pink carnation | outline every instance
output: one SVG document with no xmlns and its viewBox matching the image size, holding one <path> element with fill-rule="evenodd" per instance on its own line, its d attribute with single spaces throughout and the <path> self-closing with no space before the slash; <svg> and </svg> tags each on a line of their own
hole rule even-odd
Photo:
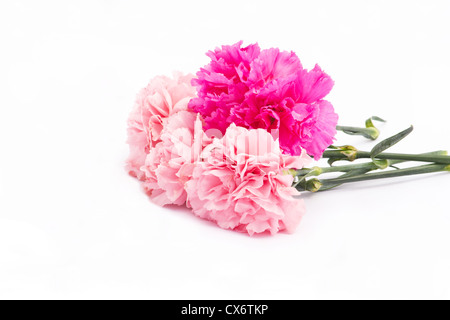
<svg viewBox="0 0 450 320">
<path fill-rule="evenodd" d="M 242 41 L 232 46 L 224 46 L 206 54 L 211 58 L 211 62 L 197 73 L 197 78 L 192 80 L 192 84 L 197 87 L 198 97 L 191 100 L 188 106 L 194 111 L 200 113 L 205 120 L 205 130 L 218 129 L 223 133 L 231 123 L 247 128 L 262 128 L 272 133 L 276 138 L 279 134 L 281 148 L 287 154 L 300 155 L 303 149 L 316 158 L 320 158 L 324 150 L 331 145 L 335 135 L 338 117 L 331 104 L 323 99 L 332 88 L 334 83 L 331 78 L 317 66 L 311 72 L 304 69 L 294 52 L 282 52 L 274 48 L 261 51 L 257 43 L 241 49 Z"/>
<path fill-rule="evenodd" d="M 159 76 L 152 79 L 146 88 L 141 90 L 137 96 L 134 108 L 129 117 L 128 122 L 128 141 L 130 148 L 130 154 L 128 159 L 126 168 L 129 173 L 142 181 L 145 177 L 144 173 L 141 169 L 150 150 L 153 147 L 160 141 L 160 135 L 165 124 L 170 116 L 180 111 L 187 110 L 188 101 L 195 96 L 195 90 L 190 83 L 193 75 L 188 75 L 184 76 L 180 73 L 176 73 L 173 79 L 163 76 Z"/>
<path fill-rule="evenodd" d="M 245 48 L 240 48 L 241 43 L 230 46 L 222 46 L 222 49 L 217 49 L 213 52 L 211 51 L 206 54 L 211 60 L 210 64 L 201 69 L 197 74 L 198 78 L 191 81 L 197 88 L 199 98 L 192 99 L 189 105 L 191 108 L 202 115 L 206 122 L 206 129 L 218 129 L 224 134 L 230 123 L 230 112 L 232 108 L 239 107 L 245 99 L 245 95 L 249 89 L 246 83 L 250 74 L 251 64 L 260 54 L 260 49 L 257 44 L 251 45 Z"/>
<path fill-rule="evenodd" d="M 283 230 L 293 232 L 300 221 L 305 211 L 303 200 L 294 198 L 300 193 L 292 187 L 293 176 L 286 172 L 290 169 L 299 169 L 309 162 L 310 158 L 304 152 L 299 156 L 294 157 L 282 154 L 279 144 L 267 131 L 261 129 L 249 130 L 232 124 L 222 139 L 215 139 L 212 144 L 206 147 L 202 155 L 203 161 L 198 163 L 195 168 L 192 179 L 186 184 L 188 202 L 197 216 L 216 222 L 220 227 L 248 233 L 251 235 L 268 231 L 273 234 Z"/>
<path fill-rule="evenodd" d="M 170 204 L 181 205 L 185 205 L 187 196 L 185 189 L 186 182 L 191 178 L 195 163 L 198 159 L 203 149 L 203 145 L 209 141 L 204 134 L 202 127 L 202 122 L 197 114 L 187 111 L 181 111 L 168 118 L 164 128 L 160 137 L 161 141 L 152 148 L 146 159 L 145 164 L 141 169 L 145 174 L 145 181 L 143 184 L 145 189 L 155 203 L 162 206 Z"/>
</svg>

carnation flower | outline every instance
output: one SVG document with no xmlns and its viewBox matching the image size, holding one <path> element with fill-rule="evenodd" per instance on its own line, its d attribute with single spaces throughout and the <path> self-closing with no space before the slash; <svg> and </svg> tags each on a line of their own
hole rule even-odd
<svg viewBox="0 0 450 320">
<path fill-rule="evenodd" d="M 293 232 L 300 221 L 305 211 L 303 200 L 293 197 L 300 194 L 292 187 L 293 176 L 288 173 L 289 169 L 300 169 L 311 160 L 304 151 L 300 156 L 293 156 L 282 154 L 279 144 L 267 131 L 260 129 L 253 129 L 249 130 L 232 124 L 222 139 L 216 139 L 203 150 L 202 157 L 203 161 L 199 161 L 195 167 L 192 178 L 186 185 L 189 204 L 197 216 L 216 222 L 220 227 L 248 233 L 251 235 L 268 231 L 273 234 L 283 230 Z"/>
<path fill-rule="evenodd" d="M 283 52 L 274 48 L 261 51 L 257 43 L 241 49 L 242 41 L 232 46 L 224 46 L 206 54 L 211 58 L 211 62 L 197 73 L 197 78 L 191 82 L 197 88 L 198 96 L 190 101 L 189 107 L 196 112 L 200 113 L 205 120 L 205 129 L 219 129 L 223 134 L 231 123 L 247 128 L 259 128 L 267 130 L 280 139 L 280 146 L 285 153 L 292 155 L 300 155 L 303 149 L 316 158 L 320 158 L 323 152 L 332 142 L 335 135 L 338 117 L 331 104 L 323 99 L 333 87 L 333 80 L 317 66 L 311 72 L 304 69 L 294 52 Z"/>
<path fill-rule="evenodd" d="M 162 206 L 170 204 L 183 205 L 186 203 L 186 197 L 185 184 L 191 178 L 195 163 L 198 159 L 202 151 L 204 143 L 209 141 L 204 134 L 202 127 L 202 122 L 197 114 L 187 111 L 181 111 L 168 118 L 160 137 L 161 141 L 152 148 L 146 159 L 145 164 L 141 169 L 145 174 L 144 188 L 149 194 L 152 200 L 157 204 Z"/>
<path fill-rule="evenodd" d="M 128 141 L 130 148 L 130 154 L 128 159 L 126 168 L 129 173 L 141 180 L 145 179 L 145 175 L 141 168 L 144 164 L 146 158 L 150 151 L 160 140 L 160 135 L 168 117 L 180 111 L 187 110 L 187 106 L 190 99 L 195 96 L 195 90 L 190 83 L 193 75 L 188 75 L 184 76 L 180 73 L 175 73 L 174 79 L 163 76 L 159 76 L 152 79 L 146 88 L 141 90 L 137 96 L 134 108 L 129 117 L 128 122 Z"/>
<path fill-rule="evenodd" d="M 192 82 L 197 88 L 199 98 L 195 98 L 190 101 L 190 107 L 194 110 L 202 115 L 206 122 L 206 129 L 218 129 L 224 134 L 230 123 L 230 110 L 234 107 L 238 107 L 244 100 L 245 94 L 249 89 L 246 83 L 250 74 L 251 64 L 260 54 L 260 47 L 256 44 L 243 48 L 240 47 L 242 42 L 230 46 L 222 46 L 222 49 L 207 52 L 207 56 L 211 58 L 211 62 L 197 73 L 198 79 L 193 79 Z"/>
</svg>

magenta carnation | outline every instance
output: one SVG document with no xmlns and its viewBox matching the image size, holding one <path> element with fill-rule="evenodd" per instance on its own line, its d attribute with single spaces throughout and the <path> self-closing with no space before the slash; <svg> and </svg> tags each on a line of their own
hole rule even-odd
<svg viewBox="0 0 450 320">
<path fill-rule="evenodd" d="M 251 63 L 260 55 L 260 49 L 257 44 L 249 46 L 245 48 L 240 48 L 241 43 L 230 46 L 222 46 L 222 49 L 217 49 L 213 52 L 208 52 L 207 55 L 211 60 L 210 64 L 201 69 L 198 73 L 198 79 L 193 79 L 192 84 L 197 87 L 199 98 L 195 98 L 190 101 L 189 106 L 195 111 L 201 114 L 206 121 L 206 129 L 218 129 L 224 134 L 230 123 L 230 110 L 240 106 L 244 100 L 249 88 L 246 84 L 250 75 Z"/>
<path fill-rule="evenodd" d="M 320 158 L 324 150 L 331 145 L 335 135 L 338 117 L 331 104 L 323 99 L 330 91 L 334 83 L 330 77 L 317 66 L 311 72 L 304 69 L 294 52 L 282 52 L 275 48 L 263 50 L 256 44 L 241 48 L 242 41 L 231 46 L 224 46 L 206 54 L 211 58 L 211 62 L 197 73 L 197 78 L 192 80 L 192 84 L 197 88 L 198 96 L 190 101 L 189 108 L 201 114 L 205 121 L 205 130 L 217 129 L 224 133 L 227 127 L 232 123 L 245 128 L 264 129 L 279 137 L 282 150 L 289 155 L 299 155 L 303 149 L 316 158 Z"/>
<path fill-rule="evenodd" d="M 302 169 L 311 159 L 303 151 L 302 155 L 293 157 L 282 153 L 278 143 L 267 131 L 260 129 L 249 130 L 232 124 L 227 130 L 225 136 L 221 139 L 215 139 L 212 144 L 206 147 L 202 154 L 203 161 L 196 164 L 191 180 L 187 182 L 186 187 L 188 202 L 197 216 L 213 221 L 223 228 L 252 234 L 257 233 L 269 232 L 273 234 L 283 230 L 293 232 L 299 223 L 305 211 L 303 200 L 293 197 L 299 195 L 298 191 L 292 187 L 293 177 L 288 171 L 292 169 Z"/>
</svg>

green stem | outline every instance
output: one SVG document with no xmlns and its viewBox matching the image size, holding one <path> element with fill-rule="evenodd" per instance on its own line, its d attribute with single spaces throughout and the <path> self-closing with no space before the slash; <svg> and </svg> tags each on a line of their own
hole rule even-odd
<svg viewBox="0 0 450 320">
<path fill-rule="evenodd" d="M 300 170 L 297 171 L 297 176 L 303 176 L 307 174 L 318 176 L 318 175 L 326 173 L 339 172 L 349 172 L 355 170 L 366 169 L 370 171 L 374 170 L 379 169 L 379 166 L 372 162 L 367 162 L 369 163 L 364 163 L 349 165 L 338 166 L 324 167 L 314 167 L 310 169 L 309 168 Z"/>
<path fill-rule="evenodd" d="M 317 176 L 324 173 L 339 172 L 348 172 L 358 170 L 365 170 L 370 171 L 380 169 L 385 169 L 390 166 L 401 163 L 406 162 L 406 160 L 396 160 L 384 159 L 383 163 L 379 163 L 371 162 L 347 165 L 326 167 L 322 167 L 306 168 L 301 170 L 297 170 L 297 176 L 303 176 L 309 174 L 309 176 Z M 420 154 L 422 156 L 445 156 L 449 153 L 446 151 L 436 151 L 432 152 Z"/>
<path fill-rule="evenodd" d="M 377 159 L 396 160 L 411 161 L 428 162 L 432 162 L 442 164 L 450 164 L 450 156 L 442 155 L 413 154 L 386 153 L 381 153 L 376 156 Z M 339 150 L 328 150 L 324 152 L 323 157 L 324 158 L 347 159 L 348 157 Z M 352 159 L 371 158 L 370 152 L 360 151 L 356 151 L 351 155 L 355 158 Z"/>
<path fill-rule="evenodd" d="M 351 177 L 365 174 L 371 171 L 370 169 L 359 169 L 355 170 L 347 172 L 340 177 L 342 178 L 347 177 Z M 325 187 L 321 187 L 320 191 L 324 191 L 332 189 L 341 185 L 343 184 L 338 183 L 336 184 L 330 184 Z"/>
<path fill-rule="evenodd" d="M 333 179 L 326 179 L 320 180 L 316 178 L 308 180 L 303 188 L 309 191 L 314 192 L 320 191 L 321 189 L 325 189 L 330 186 L 334 186 L 338 184 L 363 181 L 397 177 L 414 175 L 438 172 L 445 171 L 450 171 L 450 166 L 443 164 L 431 164 L 416 167 L 387 171 L 378 172 L 369 174 L 356 175 L 356 176 L 341 177 Z"/>
<path fill-rule="evenodd" d="M 328 182 L 337 183 L 343 183 L 356 182 L 368 180 L 374 180 L 379 179 L 396 177 L 414 175 L 445 171 L 450 171 L 450 166 L 442 164 L 432 164 L 430 165 L 426 165 L 409 168 L 387 171 L 379 172 L 368 174 L 349 177 L 330 179 L 325 179 L 320 181 L 323 183 L 330 183 Z"/>
</svg>

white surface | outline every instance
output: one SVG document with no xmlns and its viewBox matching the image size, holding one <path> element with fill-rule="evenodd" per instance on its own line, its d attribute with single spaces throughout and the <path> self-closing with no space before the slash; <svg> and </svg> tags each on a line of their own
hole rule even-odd
<svg viewBox="0 0 450 320">
<path fill-rule="evenodd" d="M 405 152 L 422 152 L 450 148 L 449 109 L 450 1 L 251 1 L 1 1 L 0 9 L 0 298 L 211 298 L 255 299 L 376 298 L 450 298 L 450 212 L 448 204 L 450 178 L 448 174 L 348 185 L 326 193 L 305 195 L 308 213 L 295 234 L 253 238 L 221 229 L 197 218 L 185 210 L 162 209 L 153 205 L 141 191 L 137 181 L 126 175 L 122 167 L 127 154 L 125 123 L 136 93 L 153 76 L 179 70 L 192 73 L 209 61 L 204 52 L 222 44 L 231 44 L 241 39 L 247 44 L 258 41 L 262 47 L 274 47 L 296 51 L 305 66 L 311 68 L 318 62 L 337 82 L 330 98 L 345 125 L 362 125 L 366 118 L 375 114 L 390 120 L 382 129 L 384 138 L 415 123 L 416 131 L 393 150 Z M 362 139 L 339 135 L 338 144 L 353 143 L 368 149 L 371 145 Z"/>
</svg>

